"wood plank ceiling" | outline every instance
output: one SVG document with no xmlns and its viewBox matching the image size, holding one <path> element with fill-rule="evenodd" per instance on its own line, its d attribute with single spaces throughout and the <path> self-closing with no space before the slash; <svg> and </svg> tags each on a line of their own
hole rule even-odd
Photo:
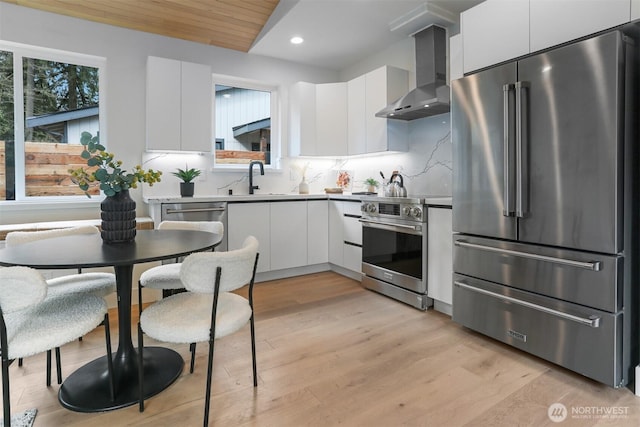
<svg viewBox="0 0 640 427">
<path fill-rule="evenodd" d="M 280 0 L 1 0 L 5 2 L 102 23 L 230 49 L 247 52 Z"/>
</svg>

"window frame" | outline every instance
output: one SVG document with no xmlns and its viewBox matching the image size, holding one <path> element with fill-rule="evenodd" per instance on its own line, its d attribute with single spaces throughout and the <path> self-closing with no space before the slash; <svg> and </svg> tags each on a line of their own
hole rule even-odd
<svg viewBox="0 0 640 427">
<path fill-rule="evenodd" d="M 51 196 L 26 196 L 25 136 L 23 58 L 26 57 L 41 60 L 65 63 L 97 68 L 99 79 L 98 84 L 100 100 L 98 106 L 100 137 L 102 144 L 107 148 L 106 103 L 106 91 L 107 59 L 103 57 L 17 43 L 0 40 L 0 50 L 11 52 L 13 56 L 13 68 L 14 78 L 13 87 L 14 101 L 15 179 L 15 200 L 0 200 L 0 205 L 17 205 L 23 203 L 30 203 L 39 202 L 44 203 L 75 202 L 94 203 L 102 199 L 102 193 L 94 199 L 90 199 L 83 195 Z"/>
<path fill-rule="evenodd" d="M 215 143 L 216 135 L 215 131 L 216 121 L 216 85 L 220 85 L 260 91 L 268 91 L 270 94 L 270 112 L 271 126 L 270 130 L 271 158 L 271 163 L 268 165 L 264 165 L 265 170 L 277 171 L 281 170 L 282 149 L 281 130 L 282 123 L 280 103 L 280 86 L 276 84 L 271 84 L 257 80 L 213 73 L 212 76 L 212 115 L 211 119 L 213 164 L 212 171 L 221 172 L 227 171 L 231 172 L 246 171 L 247 164 L 218 164 L 216 158 L 216 152 Z"/>
</svg>

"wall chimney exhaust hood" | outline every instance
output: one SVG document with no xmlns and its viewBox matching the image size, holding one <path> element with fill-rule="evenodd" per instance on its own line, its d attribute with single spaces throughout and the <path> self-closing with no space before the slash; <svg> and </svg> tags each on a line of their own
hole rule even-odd
<svg viewBox="0 0 640 427">
<path fill-rule="evenodd" d="M 407 121 L 445 113 L 450 111 L 450 90 L 446 80 L 446 30 L 436 25 L 432 25 L 414 35 L 416 55 L 416 88 L 390 105 L 376 113 L 376 117 L 403 120 Z"/>
</svg>

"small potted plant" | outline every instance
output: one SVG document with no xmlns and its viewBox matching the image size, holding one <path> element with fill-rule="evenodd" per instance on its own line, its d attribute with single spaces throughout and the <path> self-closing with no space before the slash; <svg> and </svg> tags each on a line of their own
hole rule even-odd
<svg viewBox="0 0 640 427">
<path fill-rule="evenodd" d="M 175 176 L 179 178 L 183 181 L 180 185 L 180 191 L 181 197 L 193 197 L 194 193 L 194 184 L 192 181 L 201 174 L 201 170 L 194 168 L 188 168 L 188 165 L 184 170 L 177 167 L 177 171 L 172 173 Z"/>
<path fill-rule="evenodd" d="M 372 178 L 367 178 L 364 182 L 367 192 L 374 193 L 376 193 L 379 186 L 379 182 Z"/>
</svg>

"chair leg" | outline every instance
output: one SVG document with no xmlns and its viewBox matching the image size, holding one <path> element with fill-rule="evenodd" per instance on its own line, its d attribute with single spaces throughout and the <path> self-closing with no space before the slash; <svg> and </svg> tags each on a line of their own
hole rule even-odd
<svg viewBox="0 0 640 427">
<path fill-rule="evenodd" d="M 3 401 L 3 407 L 4 427 L 11 427 L 10 395 L 9 388 L 9 361 L 5 358 L 3 353 L 2 360 L 2 379 Z"/>
<path fill-rule="evenodd" d="M 257 373 L 256 354 L 255 333 L 254 316 L 253 312 L 250 318 L 251 341 L 252 356 L 253 374 L 253 379 L 254 387 L 257 387 Z"/>
<path fill-rule="evenodd" d="M 115 402 L 115 390 L 113 370 L 113 363 L 111 341 L 110 334 L 109 317 L 107 312 L 105 315 L 103 322 L 105 330 L 105 335 L 107 355 L 107 359 L 110 391 L 111 400 Z"/>
<path fill-rule="evenodd" d="M 60 349 L 61 348 L 57 347 L 55 348 L 56 364 L 57 382 L 59 385 L 62 384 L 61 360 L 61 358 Z"/>
<path fill-rule="evenodd" d="M 51 350 L 47 350 L 46 355 L 46 386 L 49 387 L 51 386 Z"/>
<path fill-rule="evenodd" d="M 214 345 L 214 339 L 210 338 L 209 341 L 208 369 L 207 373 L 206 390 L 205 400 L 204 423 L 203 422 L 204 427 L 208 427 L 209 416 L 209 412 L 211 396 L 210 397 L 213 369 Z"/>
<path fill-rule="evenodd" d="M 143 355 L 143 334 L 140 322 L 138 322 L 138 363 L 139 399 L 139 412 L 144 412 L 144 378 Z"/>
<path fill-rule="evenodd" d="M 138 300 L 139 316 L 141 315 L 142 311 L 142 286 L 139 280 L 138 285 Z"/>
<path fill-rule="evenodd" d="M 190 346 L 191 357 L 190 366 L 190 373 L 192 374 L 194 370 L 195 359 L 196 343 L 191 343 Z"/>
</svg>

